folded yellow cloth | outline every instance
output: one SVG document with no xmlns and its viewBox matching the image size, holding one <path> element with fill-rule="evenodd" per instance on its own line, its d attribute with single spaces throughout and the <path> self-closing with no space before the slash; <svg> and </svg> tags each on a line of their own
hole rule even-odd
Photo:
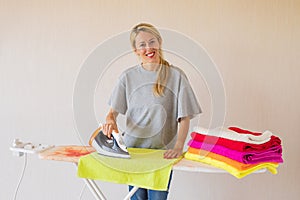
<svg viewBox="0 0 300 200">
<path fill-rule="evenodd" d="M 276 174 L 277 174 L 277 170 L 278 164 L 276 163 L 271 163 L 267 162 L 265 163 L 261 163 L 250 168 L 244 170 L 240 170 L 226 163 L 212 158 L 208 156 L 202 156 L 197 154 L 189 153 L 191 152 L 186 152 L 184 155 L 185 158 L 188 159 L 200 162 L 211 165 L 215 167 L 220 168 L 225 170 L 237 178 L 242 178 L 252 173 L 257 170 L 265 168 L 269 170 L 271 173 Z"/>
<path fill-rule="evenodd" d="M 99 180 L 117 183 L 122 184 L 126 184 L 140 187 L 149 189 L 165 191 L 167 190 L 169 179 L 173 164 L 174 164 L 182 158 L 174 159 L 164 159 L 163 155 L 166 150 L 145 149 L 139 148 L 128 148 L 128 151 L 131 157 L 130 159 L 119 158 L 115 158 L 101 155 L 95 152 L 89 155 L 81 157 L 79 161 L 77 173 L 79 177 L 84 178 Z"/>
</svg>

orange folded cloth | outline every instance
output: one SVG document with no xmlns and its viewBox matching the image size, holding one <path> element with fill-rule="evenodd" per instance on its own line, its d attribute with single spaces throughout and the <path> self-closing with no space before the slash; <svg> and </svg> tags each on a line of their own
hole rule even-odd
<svg viewBox="0 0 300 200">
<path fill-rule="evenodd" d="M 185 158 L 188 159 L 193 160 L 207 164 L 222 169 L 226 171 L 237 178 L 242 178 L 258 170 L 266 169 L 272 173 L 273 174 L 277 174 L 277 170 L 278 164 L 276 163 L 268 163 L 270 162 L 261 163 L 252 167 L 248 169 L 243 170 L 239 170 L 232 166 L 226 163 L 212 158 L 208 156 L 203 156 L 198 154 L 190 153 L 188 150 L 184 155 Z"/>
</svg>

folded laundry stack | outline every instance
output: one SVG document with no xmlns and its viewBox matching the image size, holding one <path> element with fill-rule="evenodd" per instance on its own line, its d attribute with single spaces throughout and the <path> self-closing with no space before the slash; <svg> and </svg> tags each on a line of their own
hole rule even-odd
<svg viewBox="0 0 300 200">
<path fill-rule="evenodd" d="M 208 130 L 197 126 L 191 134 L 192 139 L 188 143 L 189 148 L 185 154 L 185 158 L 205 163 L 225 170 L 237 178 L 242 178 L 255 171 L 264 168 L 268 169 L 272 173 L 276 175 L 278 164 L 283 162 L 282 155 L 282 147 L 280 138 L 274 135 L 269 130 L 262 133 L 254 132 L 236 127 L 230 127 L 226 129 L 220 129 Z"/>
</svg>

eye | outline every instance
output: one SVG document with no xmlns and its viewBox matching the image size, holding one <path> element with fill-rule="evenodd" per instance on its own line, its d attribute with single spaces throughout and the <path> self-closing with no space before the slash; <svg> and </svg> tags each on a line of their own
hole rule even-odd
<svg viewBox="0 0 300 200">
<path fill-rule="evenodd" d="M 142 43 L 138 46 L 141 48 L 145 47 L 146 44 L 144 43 Z"/>
</svg>

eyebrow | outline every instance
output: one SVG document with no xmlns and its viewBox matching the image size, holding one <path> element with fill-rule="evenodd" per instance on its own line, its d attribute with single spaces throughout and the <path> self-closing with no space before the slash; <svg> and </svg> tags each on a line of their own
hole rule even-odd
<svg viewBox="0 0 300 200">
<path fill-rule="evenodd" d="M 155 40 L 154 36 L 153 38 L 149 39 L 149 41 Z M 140 44 L 145 43 L 145 41 L 142 41 L 137 44 Z"/>
</svg>

